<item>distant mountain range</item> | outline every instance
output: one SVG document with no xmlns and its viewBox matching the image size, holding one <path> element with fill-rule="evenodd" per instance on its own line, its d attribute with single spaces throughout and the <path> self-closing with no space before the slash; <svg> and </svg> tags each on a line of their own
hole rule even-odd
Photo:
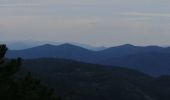
<svg viewBox="0 0 170 100">
<path fill-rule="evenodd" d="M 58 45 L 64 44 L 66 43 L 57 42 L 43 41 L 33 41 L 29 40 L 31 41 L 27 41 L 13 42 L 8 42 L 6 43 L 9 48 L 9 49 L 14 50 L 19 50 L 31 48 L 42 45 L 47 43 L 53 45 L 57 46 Z M 107 48 L 103 46 L 99 47 L 95 47 L 90 45 L 84 44 L 73 42 L 69 43 L 71 44 L 85 48 L 90 50 L 97 51 L 103 50 Z"/>
<path fill-rule="evenodd" d="M 128 44 L 115 47 L 108 48 L 103 50 L 96 51 L 81 47 L 76 45 L 70 44 L 65 44 L 55 45 L 47 44 L 27 49 L 21 50 L 9 50 L 7 54 L 7 57 L 12 58 L 21 57 L 25 59 L 45 58 L 60 58 L 69 59 L 91 63 L 97 64 L 110 65 L 122 66 L 130 68 L 139 70 L 143 72 L 148 73 L 152 75 L 157 75 L 170 74 L 170 47 L 147 46 L 145 47 L 135 46 Z"/>
</svg>

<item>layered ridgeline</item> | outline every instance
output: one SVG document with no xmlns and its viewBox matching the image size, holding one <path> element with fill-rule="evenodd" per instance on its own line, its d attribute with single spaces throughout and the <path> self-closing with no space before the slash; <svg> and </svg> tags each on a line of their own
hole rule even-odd
<svg viewBox="0 0 170 100">
<path fill-rule="evenodd" d="M 136 69 L 146 73 L 148 73 L 152 75 L 158 75 L 169 74 L 170 72 L 170 66 L 169 68 L 170 62 L 170 49 L 169 47 L 165 48 L 156 46 L 151 46 L 143 47 L 130 45 L 128 44 L 120 46 L 108 48 L 103 50 L 98 51 L 94 51 L 77 46 L 76 45 L 68 44 L 56 45 L 58 46 L 52 45 L 47 44 L 45 45 L 39 46 L 27 49 L 21 50 L 9 50 L 7 54 L 7 57 L 11 58 L 20 57 L 28 59 L 37 58 L 59 58 L 70 59 L 85 62 L 98 64 L 109 65 L 123 66 L 129 68 Z"/>
<path fill-rule="evenodd" d="M 70 60 L 56 59 L 47 59 L 43 58 L 45 59 L 40 59 L 24 60 L 22 68 L 33 73 L 37 78 L 41 79 L 43 83 L 50 87 L 55 89 L 56 90 L 56 94 L 61 96 L 61 100 L 170 100 L 170 76 L 161 76 L 157 78 L 144 74 L 138 71 L 114 66 L 115 67 L 104 66 L 100 65 L 83 63 Z"/>
</svg>

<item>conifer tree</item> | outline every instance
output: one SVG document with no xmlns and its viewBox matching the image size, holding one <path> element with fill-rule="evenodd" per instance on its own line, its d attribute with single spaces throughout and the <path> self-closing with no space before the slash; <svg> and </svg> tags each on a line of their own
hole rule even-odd
<svg viewBox="0 0 170 100">
<path fill-rule="evenodd" d="M 3 100 L 58 100 L 53 95 L 53 90 L 49 90 L 49 89 L 41 85 L 40 81 L 37 80 L 32 77 L 31 73 L 27 73 L 29 74 L 21 78 L 22 79 L 17 79 L 17 75 L 16 75 L 20 68 L 21 63 L 21 59 L 20 58 L 14 59 L 8 60 L 10 59 L 5 59 L 4 57 L 7 50 L 7 49 L 6 45 L 0 45 L 0 99 Z"/>
</svg>

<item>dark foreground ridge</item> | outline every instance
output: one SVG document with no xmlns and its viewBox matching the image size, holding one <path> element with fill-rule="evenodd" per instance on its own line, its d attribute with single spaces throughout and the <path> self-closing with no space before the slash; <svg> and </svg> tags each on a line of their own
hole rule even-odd
<svg viewBox="0 0 170 100">
<path fill-rule="evenodd" d="M 93 64 L 89 64 L 70 60 L 56 59 L 33 59 L 31 60 L 25 60 L 23 64 L 23 68 L 27 71 L 31 71 L 34 75 L 44 81 L 43 82 L 43 83 L 50 87 L 51 87 L 55 88 L 57 94 L 61 96 L 62 100 L 117 100 L 169 100 L 170 98 L 170 90 L 169 92 L 170 84 L 170 76 L 165 76 L 157 77 L 159 78 L 149 76 L 138 71 L 125 68 L 117 67 L 112 67 Z"/>
</svg>

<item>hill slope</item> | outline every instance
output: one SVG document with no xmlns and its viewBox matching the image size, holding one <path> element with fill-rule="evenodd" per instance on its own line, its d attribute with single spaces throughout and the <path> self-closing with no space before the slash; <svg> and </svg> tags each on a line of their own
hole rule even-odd
<svg viewBox="0 0 170 100">
<path fill-rule="evenodd" d="M 31 72 L 36 76 L 40 78 L 45 84 L 56 89 L 56 94 L 62 95 L 61 96 L 62 100 L 115 100 L 162 100 L 161 98 L 165 98 L 163 100 L 169 100 L 170 98 L 170 93 L 168 89 L 170 86 L 169 84 L 170 80 L 169 76 L 164 76 L 156 78 L 150 76 L 142 73 L 138 71 L 124 68 L 107 66 L 103 66 L 94 64 L 89 64 L 70 60 L 56 59 L 34 59 L 30 60 L 25 60 L 23 64 L 23 68 Z"/>
</svg>

